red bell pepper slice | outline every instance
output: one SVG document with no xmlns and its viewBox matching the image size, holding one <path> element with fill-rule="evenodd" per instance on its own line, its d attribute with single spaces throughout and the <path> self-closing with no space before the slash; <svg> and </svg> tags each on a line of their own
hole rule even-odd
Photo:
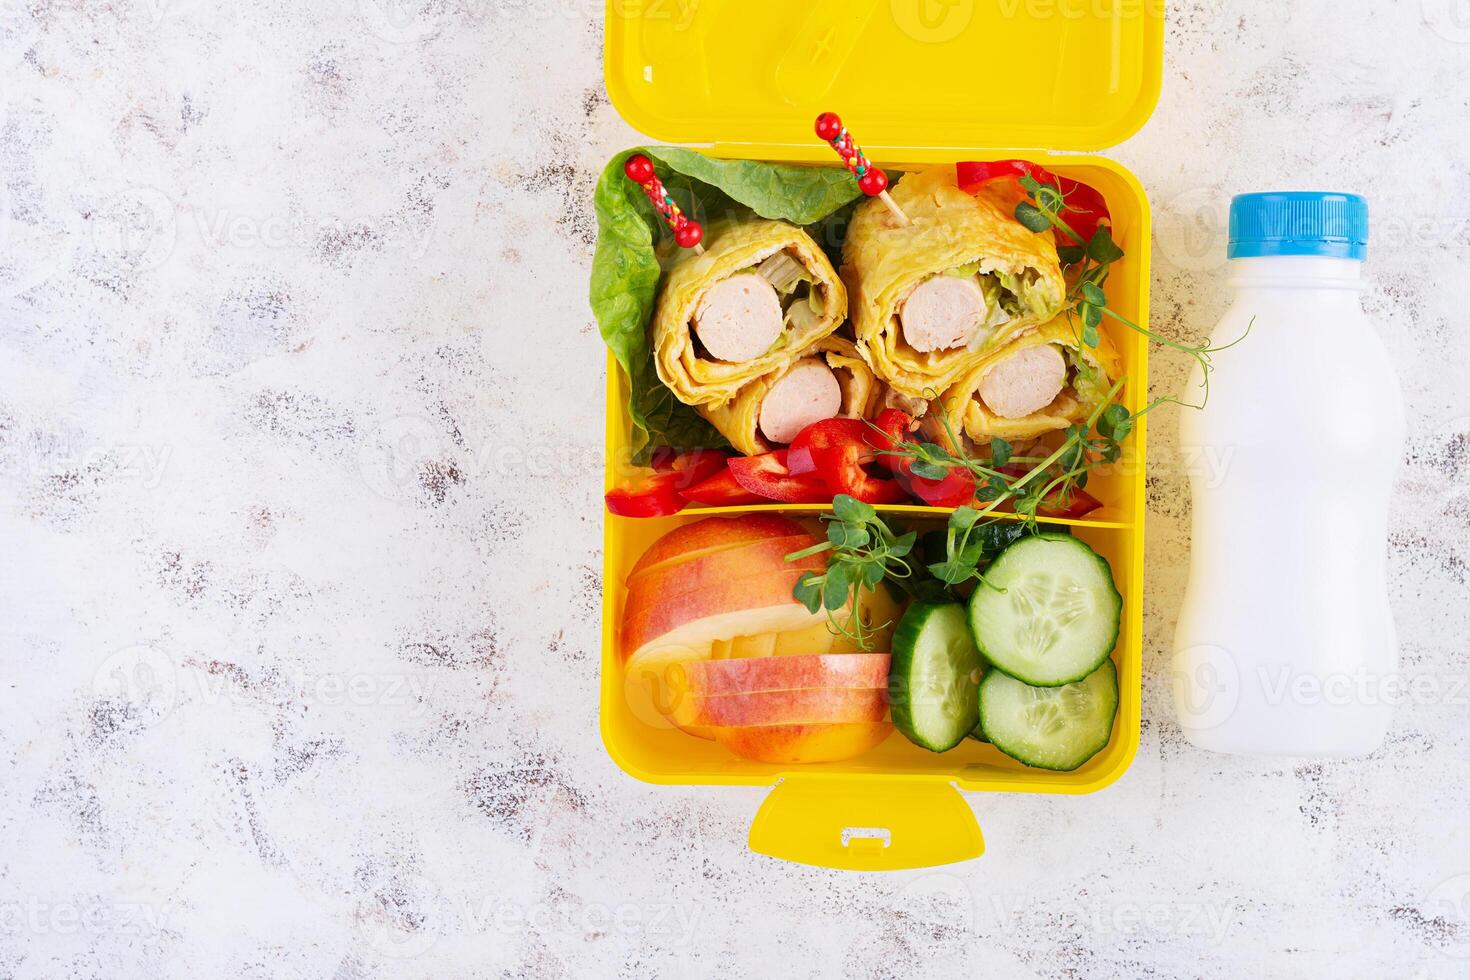
<svg viewBox="0 0 1470 980">
<path fill-rule="evenodd" d="M 725 454 L 712 450 L 697 450 L 675 455 L 661 448 L 652 455 L 653 466 L 638 477 L 614 488 L 604 495 L 608 511 L 619 516 L 646 518 L 666 516 L 679 512 L 687 503 L 680 491 L 707 480 L 725 467 Z"/>
<path fill-rule="evenodd" d="M 714 476 L 725 469 L 727 457 L 723 452 L 707 449 L 687 451 L 675 457 L 669 466 L 669 471 L 680 476 L 676 487 L 681 490 L 694 486 Z"/>
<path fill-rule="evenodd" d="M 1104 224 L 1111 225 L 1111 219 L 1107 204 L 1100 192 L 1088 185 L 1067 178 L 1055 177 L 1055 183 L 1064 196 L 1067 210 L 1061 217 L 1082 240 L 1082 244 L 1089 243 L 1099 227 Z M 1077 245 L 1065 233 L 1058 230 L 1056 236 L 1058 244 Z"/>
<path fill-rule="evenodd" d="M 937 480 L 916 476 L 912 472 L 910 458 L 898 455 L 878 455 L 879 461 L 897 475 L 901 484 L 914 496 L 928 506 L 952 508 L 972 503 L 977 486 L 973 474 L 961 467 L 951 467 L 943 479 Z M 889 440 L 889 444 L 878 448 L 891 449 L 908 440 L 913 417 L 899 410 L 890 408 L 879 413 L 873 424 L 882 434 L 877 438 Z"/>
<path fill-rule="evenodd" d="M 956 180 L 960 190 L 974 195 L 982 188 L 1000 181 L 1012 181 L 1020 199 L 1025 199 L 1026 192 L 1019 182 L 1022 176 L 1031 176 L 1040 182 L 1049 183 L 1054 179 L 1048 170 L 1028 161 L 1012 159 L 996 161 L 963 161 L 956 164 Z"/>
<path fill-rule="evenodd" d="M 652 472 L 648 475 L 617 486 L 605 493 L 605 503 L 609 512 L 618 516 L 642 518 L 667 516 L 681 511 L 687 502 L 679 495 L 677 487 L 678 476 L 671 472 Z"/>
<path fill-rule="evenodd" d="M 1069 178 L 1059 177 L 1040 165 L 1025 160 L 980 161 L 956 163 L 956 180 L 961 190 L 973 194 L 1000 181 L 1013 181 L 1016 204 L 1028 196 L 1020 183 L 1021 176 L 1031 176 L 1039 182 L 1056 186 L 1066 200 L 1067 212 L 1061 216 L 1082 240 L 1081 245 L 1089 242 L 1100 224 L 1112 222 L 1105 199 L 1096 189 Z M 1055 234 L 1058 244 L 1079 245 L 1058 228 Z"/>
<path fill-rule="evenodd" d="M 969 471 L 960 467 L 951 467 L 943 479 L 933 480 L 908 473 L 903 479 L 912 493 L 929 506 L 951 508 L 967 505 L 973 502 L 976 491 L 975 476 Z"/>
<path fill-rule="evenodd" d="M 820 479 L 810 474 L 793 474 L 788 467 L 788 450 L 778 450 L 754 456 L 731 458 L 728 463 L 729 472 L 736 483 L 746 491 L 765 499 L 788 503 L 820 503 L 830 501 L 832 493 Z"/>
<path fill-rule="evenodd" d="M 648 466 L 659 473 L 671 471 L 675 461 L 680 454 L 672 447 L 665 445 L 660 445 L 649 451 Z"/>
<path fill-rule="evenodd" d="M 734 506 L 766 503 L 767 499 L 745 490 L 736 480 L 729 467 L 725 466 L 716 474 L 680 492 L 683 497 L 690 502 L 713 506 Z"/>
<path fill-rule="evenodd" d="M 1038 507 L 1036 513 L 1050 518 L 1078 519 L 1102 507 L 1102 502 L 1082 489 L 1074 487 L 1066 495 L 1064 500 L 1059 491 L 1052 492 Z"/>
<path fill-rule="evenodd" d="M 1079 487 L 1073 487 L 1066 495 L 1064 500 L 1060 490 L 1053 491 L 1044 498 L 1037 507 L 1037 514 L 1046 517 L 1068 519 L 1078 519 L 1104 506 L 1098 499 Z M 1029 472 L 1031 468 L 1012 464 L 1000 468 L 1000 472 L 1012 477 L 1020 477 Z M 1035 479 L 1041 480 L 1046 478 L 1042 476 Z"/>
<path fill-rule="evenodd" d="M 879 458 L 875 450 L 889 448 L 888 439 L 861 419 L 833 418 L 812 423 L 795 438 L 789 450 L 792 473 L 815 472 L 834 495 L 845 494 L 870 504 L 887 504 L 904 502 L 908 494 L 896 479 L 872 477 L 862 466 Z"/>
<path fill-rule="evenodd" d="M 1002 160 L 1000 161 L 963 161 L 956 163 L 956 181 L 960 190 L 971 194 L 989 182 L 1003 178 L 1018 179 L 1023 175 L 1034 174 L 1034 165 L 1022 160 Z"/>
<path fill-rule="evenodd" d="M 873 420 L 873 427 L 879 431 L 871 434 L 870 439 L 878 449 L 890 451 L 908 438 L 914 417 L 896 408 L 885 408 Z M 906 471 L 908 461 L 905 457 L 881 453 L 875 457 L 878 463 L 890 472 L 900 474 Z"/>
</svg>

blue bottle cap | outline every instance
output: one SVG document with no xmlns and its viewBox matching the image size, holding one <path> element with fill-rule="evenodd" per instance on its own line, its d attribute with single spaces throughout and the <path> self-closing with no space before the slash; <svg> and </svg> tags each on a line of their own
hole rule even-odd
<svg viewBox="0 0 1470 980">
<path fill-rule="evenodd" d="M 1365 199 L 1357 195 L 1340 193 L 1291 191 L 1242 194 L 1234 197 L 1231 204 L 1227 256 L 1231 258 L 1309 255 L 1365 260 L 1368 235 L 1368 208 Z"/>
</svg>

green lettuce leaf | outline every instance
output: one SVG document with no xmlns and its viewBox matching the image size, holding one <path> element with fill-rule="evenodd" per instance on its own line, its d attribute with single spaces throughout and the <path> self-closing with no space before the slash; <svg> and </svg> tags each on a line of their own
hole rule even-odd
<svg viewBox="0 0 1470 980">
<path fill-rule="evenodd" d="M 717 188 L 761 217 L 807 225 L 820 221 L 861 194 L 856 182 L 846 170 L 829 167 L 812 167 L 772 164 L 755 161 L 716 159 L 692 150 L 674 147 L 654 147 L 644 150 L 650 157 L 672 170 Z"/>
<path fill-rule="evenodd" d="M 1112 385 L 1105 374 L 1086 359 L 1080 349 L 1065 348 L 1064 352 L 1072 368 L 1072 385 L 1082 406 L 1090 411 L 1103 403 Z"/>
<path fill-rule="evenodd" d="M 726 448 L 729 442 L 690 407 L 678 401 L 658 379 L 646 333 L 656 299 L 660 272 L 658 242 L 670 236 L 640 188 L 624 177 L 623 164 L 632 153 L 644 152 L 654 161 L 661 180 L 683 209 L 709 227 L 712 220 L 738 211 L 805 225 L 821 221 L 861 195 L 856 183 L 845 170 L 711 159 L 695 151 L 670 147 L 649 147 L 617 153 L 604 170 L 593 195 L 599 234 L 592 264 L 589 298 L 601 334 L 628 379 L 635 459 L 645 460 L 650 449 L 663 444 L 680 448 Z"/>
</svg>

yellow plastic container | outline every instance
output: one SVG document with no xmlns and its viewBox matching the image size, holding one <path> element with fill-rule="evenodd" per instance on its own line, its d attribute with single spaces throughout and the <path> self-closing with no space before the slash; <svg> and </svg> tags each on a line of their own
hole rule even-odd
<svg viewBox="0 0 1470 980">
<path fill-rule="evenodd" d="M 608 0 L 605 78 L 613 102 L 631 124 L 661 142 L 702 143 L 713 156 L 833 166 L 841 162 L 811 131 L 819 111 L 838 111 L 875 164 L 898 171 L 968 160 L 1028 159 L 1101 190 L 1110 205 L 1114 236 L 1126 252 L 1107 282 L 1110 306 L 1139 324 L 1147 324 L 1150 220 L 1146 195 L 1131 173 L 1108 159 L 1040 148 L 1098 149 L 1119 142 L 1143 124 L 1157 99 L 1162 61 L 1162 0 L 851 0 L 797 4 L 780 0 Z M 1111 743 L 1083 767 L 1067 774 L 1031 769 L 972 739 L 941 755 L 922 750 L 896 733 L 876 749 L 844 762 L 781 766 L 739 760 L 717 745 L 636 716 L 626 696 L 617 646 L 628 572 L 646 547 L 672 527 L 714 514 L 766 509 L 807 516 L 827 510 L 822 505 L 691 509 L 668 519 L 638 520 L 605 515 L 601 727 L 609 754 L 626 772 L 645 781 L 670 784 L 773 785 L 749 832 L 753 850 L 788 860 L 855 870 L 890 870 L 942 864 L 980 856 L 984 840 L 961 790 L 1081 794 L 1115 781 L 1130 764 L 1139 740 L 1145 428 L 1140 419 L 1120 464 L 1088 487 L 1105 505 L 1082 521 L 1060 521 L 1110 561 L 1125 605 L 1114 659 L 1119 671 L 1120 703 Z M 625 382 L 608 356 L 606 487 L 623 478 L 630 445 Z M 1122 353 L 1126 383 L 1120 400 L 1136 412 L 1147 400 L 1147 345 L 1143 336 L 1109 321 L 1104 326 Z M 946 511 L 900 505 L 884 512 L 943 522 Z"/>
</svg>

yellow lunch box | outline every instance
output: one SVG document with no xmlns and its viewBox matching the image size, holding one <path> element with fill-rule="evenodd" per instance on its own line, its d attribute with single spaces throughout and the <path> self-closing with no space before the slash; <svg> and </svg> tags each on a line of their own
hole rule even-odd
<svg viewBox="0 0 1470 980">
<path fill-rule="evenodd" d="M 1163 0 L 855 0 L 795 4 L 773 0 L 608 0 L 604 76 L 613 103 L 629 123 L 658 141 L 692 144 L 717 157 L 840 167 L 835 153 L 812 134 L 812 120 L 823 110 L 839 112 L 874 163 L 895 172 L 968 160 L 1028 159 L 1102 191 L 1110 207 L 1114 237 L 1127 253 L 1108 278 L 1109 306 L 1138 323 L 1147 325 L 1151 217 L 1145 194 L 1132 173 L 1106 158 L 1048 149 L 1095 150 L 1120 142 L 1144 124 L 1158 97 L 1162 64 Z M 825 505 L 689 509 L 673 517 L 640 520 L 605 514 L 601 726 L 607 750 L 620 767 L 640 780 L 664 784 L 774 785 L 750 828 L 750 847 L 761 853 L 814 865 L 859 870 L 889 870 L 945 864 L 981 855 L 984 841 L 962 790 L 1081 794 L 1116 781 L 1133 759 L 1140 733 L 1145 426 L 1140 418 L 1120 462 L 1087 484 L 1105 506 L 1082 520 L 1059 520 L 1110 562 L 1125 607 L 1114 659 L 1119 674 L 1120 702 L 1110 745 L 1075 772 L 1053 772 L 1027 767 L 972 739 L 945 754 L 930 753 L 896 734 L 861 756 L 839 762 L 782 766 L 737 759 L 720 746 L 640 716 L 626 695 L 617 643 L 628 572 L 646 547 L 672 527 L 714 514 L 770 510 L 801 517 L 823 513 Z M 605 483 L 609 489 L 625 476 L 632 441 L 625 379 L 609 354 Z M 1104 325 L 1121 353 L 1126 383 L 1119 400 L 1133 412 L 1147 401 L 1147 341 L 1142 335 L 1111 321 Z M 942 524 L 947 511 L 915 506 L 879 508 L 909 521 L 927 516 Z"/>
</svg>

